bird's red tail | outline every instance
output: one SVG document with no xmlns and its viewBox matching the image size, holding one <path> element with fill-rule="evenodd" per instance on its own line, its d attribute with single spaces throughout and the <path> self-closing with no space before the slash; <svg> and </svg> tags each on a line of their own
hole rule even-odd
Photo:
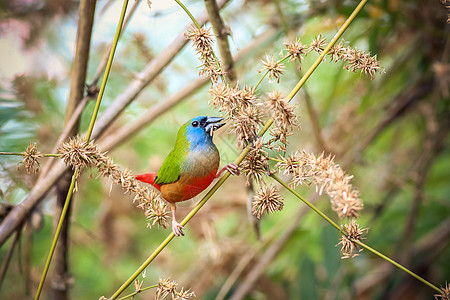
<svg viewBox="0 0 450 300">
<path fill-rule="evenodd" d="M 160 190 L 160 186 L 159 185 L 154 183 L 155 179 L 156 179 L 157 173 L 153 172 L 154 173 L 148 173 L 137 175 L 135 175 L 135 178 L 140 181 L 143 182 L 148 183 L 152 185 L 159 190 Z"/>
</svg>

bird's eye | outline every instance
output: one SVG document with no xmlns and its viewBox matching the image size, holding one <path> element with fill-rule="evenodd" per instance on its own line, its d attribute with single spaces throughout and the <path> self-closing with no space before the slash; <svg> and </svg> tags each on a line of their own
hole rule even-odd
<svg viewBox="0 0 450 300">
<path fill-rule="evenodd" d="M 199 124 L 199 122 L 197 121 L 193 121 L 192 124 L 193 127 L 197 127 Z"/>
</svg>

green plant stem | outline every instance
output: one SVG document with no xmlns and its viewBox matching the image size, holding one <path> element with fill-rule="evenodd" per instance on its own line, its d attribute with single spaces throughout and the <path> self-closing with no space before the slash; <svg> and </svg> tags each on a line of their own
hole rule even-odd
<svg viewBox="0 0 450 300">
<path fill-rule="evenodd" d="M 364 248 L 369 251 L 378 256 L 402 270 L 415 278 L 428 286 L 433 289 L 439 292 L 442 292 L 442 290 L 423 278 L 408 269 L 395 261 L 371 247 L 362 242 L 361 241 L 352 239 L 352 243 L 353 242 Z"/>
<path fill-rule="evenodd" d="M 310 68 L 291 92 L 288 97 L 288 100 L 291 100 L 306 81 L 315 69 L 319 65 L 327 51 L 331 48 L 360 11 L 367 1 L 368 0 L 362 0 L 355 10 L 346 21 L 332 40 L 325 49 L 324 51 Z M 137 277 L 171 241 L 174 237 L 174 233 L 170 233 L 168 237 L 164 240 L 150 256 L 122 286 L 112 295 L 110 299 L 116 299 Z M 182 226 L 186 225 L 189 221 L 198 211 L 202 207 L 230 176 L 230 172 L 226 172 L 216 183 L 186 217 L 181 223 Z M 238 166 L 242 162 L 250 150 L 250 146 L 247 146 L 241 153 L 235 162 Z M 274 121 L 271 117 L 257 135 L 261 136 L 264 135 L 273 123 Z M 180 4 L 179 0 L 174 0 L 179 4 Z M 339 231 L 341 229 L 336 225 Z"/>
<path fill-rule="evenodd" d="M 137 294 L 150 289 L 158 287 L 158 283 L 157 285 L 147 286 L 149 287 L 142 288 L 126 296 L 120 298 L 117 300 L 124 300 L 128 298 L 130 298 L 136 295 L 137 295 Z"/>
<path fill-rule="evenodd" d="M 106 85 L 107 80 L 110 72 L 113 59 L 117 45 L 120 35 L 121 28 L 124 21 L 126 9 L 128 4 L 128 0 L 124 0 L 121 13 L 113 43 L 100 90 L 97 99 L 93 114 L 91 120 L 87 133 L 86 140 L 89 141 L 92 133 L 95 122 L 104 92 Z M 73 174 L 65 202 L 57 227 L 46 263 L 44 269 L 38 288 L 35 298 L 37 300 L 39 299 L 49 268 L 56 246 L 61 230 L 68 209 L 73 193 L 77 177 L 78 177 L 79 171 L 80 170 L 76 169 Z"/>
<path fill-rule="evenodd" d="M 440 289 L 431 283 L 426 280 L 390 258 L 371 247 L 360 241 L 355 239 L 349 238 L 346 232 L 339 226 L 321 211 L 315 206 L 291 188 L 280 178 L 276 174 L 269 175 L 286 188 L 290 192 L 295 196 L 301 200 L 328 222 L 334 227 L 342 234 L 348 238 L 353 242 L 364 248 L 383 259 L 409 274 L 423 283 L 436 290 L 437 291 L 441 292 L 441 289 Z"/>
<path fill-rule="evenodd" d="M 20 156 L 24 156 L 25 153 L 23 152 L 0 152 L 0 155 L 11 155 Z M 40 156 L 47 157 L 58 157 L 61 155 L 59 154 L 40 154 Z"/>
</svg>

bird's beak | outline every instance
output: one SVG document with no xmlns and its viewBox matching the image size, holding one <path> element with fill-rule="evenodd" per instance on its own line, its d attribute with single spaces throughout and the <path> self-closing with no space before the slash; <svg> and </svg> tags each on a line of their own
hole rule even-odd
<svg viewBox="0 0 450 300">
<path fill-rule="evenodd" d="M 224 119 L 220 117 L 207 117 L 207 119 L 205 125 L 205 131 L 210 133 L 211 137 L 213 132 L 214 131 L 226 124 L 224 123 L 218 123 Z"/>
</svg>

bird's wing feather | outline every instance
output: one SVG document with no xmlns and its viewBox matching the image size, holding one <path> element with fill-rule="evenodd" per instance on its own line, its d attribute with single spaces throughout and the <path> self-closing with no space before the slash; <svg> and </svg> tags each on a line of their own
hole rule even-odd
<svg viewBox="0 0 450 300">
<path fill-rule="evenodd" d="M 184 160 L 185 155 L 184 151 L 179 151 L 175 148 L 166 158 L 163 163 L 159 171 L 155 180 L 155 183 L 159 185 L 167 184 L 175 182 L 180 178 L 181 174 L 182 163 Z"/>
</svg>

